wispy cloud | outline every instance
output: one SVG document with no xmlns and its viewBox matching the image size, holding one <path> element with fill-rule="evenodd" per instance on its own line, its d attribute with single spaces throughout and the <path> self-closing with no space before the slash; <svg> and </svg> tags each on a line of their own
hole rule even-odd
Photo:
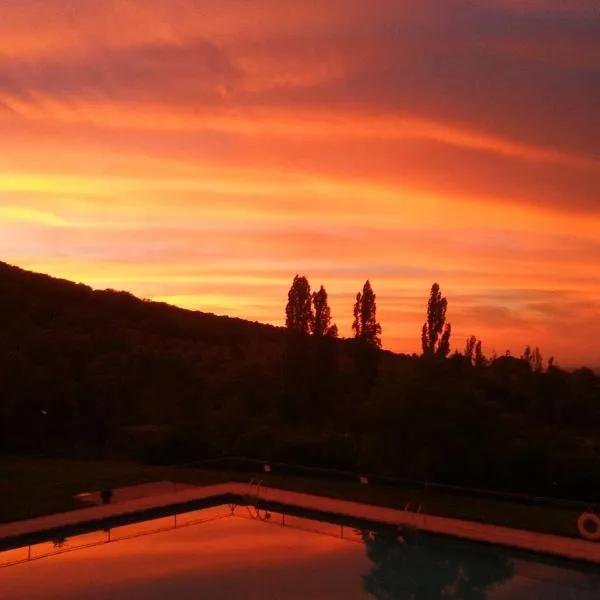
<svg viewBox="0 0 600 600">
<path fill-rule="evenodd" d="M 246 4 L 219 0 L 121 1 L 24 0 L 0 3 L 0 157 L 0 256 L 10 262 L 105 287 L 124 287 L 142 295 L 193 307 L 280 323 L 288 285 L 296 272 L 305 272 L 315 285 L 326 284 L 339 325 L 349 333 L 352 297 L 368 276 L 374 281 L 384 328 L 384 344 L 398 350 L 415 351 L 429 285 L 438 279 L 449 297 L 457 347 L 472 332 L 500 351 L 538 341 L 559 358 L 600 363 L 597 347 L 568 341 L 569 333 L 583 327 L 594 341 L 600 334 L 597 312 L 600 217 L 600 125 L 597 100 L 600 95 L 600 17 L 596 0 L 494 0 L 487 3 L 377 0 L 374 4 L 328 0 L 307 8 L 290 1 L 259 0 Z"/>
</svg>

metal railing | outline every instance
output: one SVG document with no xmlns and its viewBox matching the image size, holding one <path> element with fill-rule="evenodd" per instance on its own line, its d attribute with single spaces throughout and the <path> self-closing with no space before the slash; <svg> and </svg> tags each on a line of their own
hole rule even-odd
<svg viewBox="0 0 600 600">
<path fill-rule="evenodd" d="M 234 475 L 257 470 L 262 471 L 268 468 L 267 474 L 286 476 L 310 477 L 375 485 L 398 486 L 419 490 L 427 490 L 520 503 L 580 509 L 600 504 L 591 500 L 571 499 L 522 493 L 506 492 L 495 490 L 442 483 L 432 481 L 390 476 L 331 468 L 319 467 L 290 463 L 262 460 L 236 456 L 231 456 L 169 466 L 174 467 L 217 469 L 223 464 L 225 470 Z"/>
<path fill-rule="evenodd" d="M 21 550 L 27 553 L 23 558 L 4 561 L 2 559 L 2 551 L 0 551 L 0 568 L 8 567 L 28 562 L 36 561 L 41 559 L 104 545 L 138 538 L 158 533 L 200 525 L 231 517 L 234 513 L 200 519 L 196 519 L 182 523 L 177 521 L 177 513 L 168 519 L 173 521 L 171 524 L 160 527 L 153 527 L 143 531 L 126 535 L 115 535 L 112 531 L 121 529 L 120 527 L 98 530 L 98 532 L 102 531 L 105 535 L 103 538 L 96 541 L 71 545 L 66 545 L 68 542 L 68 538 L 61 540 L 61 544 L 55 544 L 52 550 L 40 553 L 32 554 L 32 548 L 39 545 L 45 545 L 53 541 L 30 544 L 10 551 L 13 552 Z M 78 536 L 73 536 L 70 540 L 77 540 Z"/>
<path fill-rule="evenodd" d="M 565 499 L 503 492 L 418 480 L 280 462 L 268 462 L 250 458 L 233 456 L 161 466 L 132 467 L 131 472 L 123 471 L 113 477 L 99 477 L 81 481 L 65 479 L 53 486 L 36 486 L 35 481 L 28 485 L 12 488 L 8 477 L 3 479 L 0 471 L 0 522 L 33 517 L 54 512 L 60 512 L 83 505 L 73 499 L 77 494 L 95 492 L 105 488 L 114 489 L 162 480 L 175 492 L 185 485 L 209 484 L 229 481 L 250 482 L 256 486 L 256 495 L 263 493 L 266 485 L 277 485 L 294 489 L 295 481 L 300 488 L 306 485 L 299 480 L 311 479 L 329 482 L 322 487 L 327 490 L 329 483 L 336 482 L 365 488 L 364 494 L 368 494 L 367 489 L 391 489 L 402 490 L 408 495 L 418 496 L 417 502 L 428 503 L 427 499 L 430 494 L 464 498 L 492 500 L 514 504 L 534 505 L 583 512 L 598 504 L 590 501 Z M 68 499 L 72 499 L 71 506 L 66 506 Z"/>
</svg>

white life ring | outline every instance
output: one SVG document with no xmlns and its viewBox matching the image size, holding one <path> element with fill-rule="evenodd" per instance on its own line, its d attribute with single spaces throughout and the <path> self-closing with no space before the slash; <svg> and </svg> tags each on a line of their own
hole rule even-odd
<svg viewBox="0 0 600 600">
<path fill-rule="evenodd" d="M 596 541 L 600 541 L 600 518 L 595 513 L 589 512 L 585 512 L 578 518 L 578 530 L 580 535 L 587 540 Z M 593 529 L 591 532 L 585 525 L 591 522 L 593 525 Z"/>
</svg>

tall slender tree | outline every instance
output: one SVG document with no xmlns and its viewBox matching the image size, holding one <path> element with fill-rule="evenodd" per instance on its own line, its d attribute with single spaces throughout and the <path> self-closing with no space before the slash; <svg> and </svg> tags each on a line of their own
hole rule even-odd
<svg viewBox="0 0 600 600">
<path fill-rule="evenodd" d="M 467 338 L 464 355 L 468 362 L 472 364 L 474 360 L 475 349 L 477 342 L 477 338 L 473 335 Z"/>
<path fill-rule="evenodd" d="M 530 367 L 533 371 L 539 372 L 543 372 L 543 358 L 540 351 L 538 347 L 533 348 L 528 344 L 520 358 L 528 363 Z"/>
<path fill-rule="evenodd" d="M 286 328 L 290 331 L 296 333 L 311 334 L 314 327 L 314 317 L 312 309 L 312 299 L 309 282 L 305 276 L 301 276 L 297 274 L 294 278 L 293 282 L 288 293 L 288 302 L 286 308 Z"/>
<path fill-rule="evenodd" d="M 381 347 L 381 325 L 378 323 L 376 315 L 376 298 L 369 280 L 367 280 L 364 285 L 362 291 L 357 294 L 353 312 L 354 320 L 352 327 L 355 334 L 355 338 L 367 345 L 379 348 Z"/>
<path fill-rule="evenodd" d="M 381 335 L 381 327 L 377 320 L 376 313 L 376 297 L 368 279 L 364 284 L 362 292 L 357 294 L 353 312 L 354 320 L 352 327 L 354 332 L 355 342 L 354 353 L 356 381 L 362 393 L 368 395 L 374 387 L 378 376 L 380 359 Z"/>
<path fill-rule="evenodd" d="M 286 308 L 286 324 L 287 332 L 285 350 L 283 361 L 283 386 L 284 400 L 281 405 L 283 418 L 290 423 L 296 423 L 307 418 L 307 411 L 312 403 L 312 393 L 311 386 L 313 367 L 313 354 L 309 336 L 312 332 L 314 327 L 314 317 L 312 309 L 312 297 L 309 283 L 306 277 L 297 274 L 294 278 L 288 294 L 288 302 Z"/>
<path fill-rule="evenodd" d="M 447 299 L 441 295 L 440 287 L 437 283 L 433 283 L 431 290 L 427 310 L 427 319 L 422 328 L 422 347 L 424 356 L 430 356 L 447 357 L 450 351 L 451 324 L 446 323 Z"/>
<path fill-rule="evenodd" d="M 311 393 L 311 412 L 313 423 L 317 423 L 332 416 L 335 404 L 332 400 L 337 396 L 336 385 L 338 374 L 338 346 L 333 338 L 338 338 L 337 326 L 331 323 L 331 310 L 328 303 L 328 294 L 322 285 L 319 290 L 312 295 L 315 319 L 314 324 L 313 338 L 311 344 L 312 368 L 308 375 Z"/>
<path fill-rule="evenodd" d="M 478 340 L 475 347 L 474 365 L 477 367 L 483 367 L 488 363 L 482 349 L 482 341 Z"/>
<path fill-rule="evenodd" d="M 315 337 L 323 337 L 327 336 L 332 337 L 337 337 L 337 327 L 335 324 L 331 325 L 331 310 L 328 304 L 328 296 L 325 289 L 322 285 L 318 292 L 314 292 L 312 295 L 312 299 L 314 310 L 314 322 L 313 333 Z"/>
<path fill-rule="evenodd" d="M 533 353 L 532 360 L 531 365 L 532 363 L 532 369 L 536 372 L 543 372 L 544 368 L 543 363 L 543 358 L 541 353 L 538 347 L 536 347 Z"/>
<path fill-rule="evenodd" d="M 482 349 L 482 341 L 477 339 L 476 336 L 470 336 L 467 340 L 464 354 L 467 361 L 471 364 L 475 366 L 480 367 L 485 366 L 486 362 L 487 362 Z"/>
<path fill-rule="evenodd" d="M 449 355 L 450 351 L 451 324 L 447 323 L 444 327 L 439 343 L 436 350 L 436 355 L 440 357 L 445 358 Z"/>
</svg>

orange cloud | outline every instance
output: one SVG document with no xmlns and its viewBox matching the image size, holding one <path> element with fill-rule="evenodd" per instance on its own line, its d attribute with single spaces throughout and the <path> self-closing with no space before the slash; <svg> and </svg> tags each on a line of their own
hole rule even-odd
<svg viewBox="0 0 600 600">
<path fill-rule="evenodd" d="M 576 155 L 549 148 L 531 145 L 494 135 L 417 117 L 386 117 L 364 114 L 331 112 L 319 114 L 314 111 L 277 114 L 253 111 L 249 114 L 237 114 L 233 111 L 202 114 L 195 110 L 178 110 L 165 106 L 119 106 L 104 102 L 68 104 L 49 96 L 40 96 L 33 102 L 0 95 L 0 101 L 8 110 L 4 119 L 13 119 L 16 114 L 28 120 L 39 120 L 71 124 L 84 123 L 108 128 L 135 129 L 154 131 L 211 131 L 260 138 L 266 136 L 307 139 L 312 141 L 347 138 L 357 144 L 363 139 L 411 140 L 423 139 L 468 149 L 477 150 L 538 163 L 583 169 L 600 170 L 600 160 L 592 156 Z"/>
<path fill-rule="evenodd" d="M 0 259 L 101 287 L 125 288 L 141 295 L 204 310 L 281 323 L 287 289 L 295 272 L 305 272 L 314 286 L 325 284 L 331 296 L 335 319 L 349 334 L 352 298 L 367 277 L 374 281 L 386 346 L 399 351 L 418 351 L 418 333 L 430 284 L 438 279 L 449 298 L 457 348 L 468 333 L 482 336 L 488 347 L 519 347 L 537 340 L 560 361 L 600 363 L 597 349 L 566 340 L 576 327 L 586 327 L 592 341 L 600 335 L 595 302 L 600 288 L 595 266 L 600 259 L 600 156 L 597 137 L 598 23 L 589 19 L 591 3 L 495 1 L 463 11 L 429 0 L 411 4 L 383 0 L 376 12 L 362 3 L 327 0 L 305 11 L 290 3 L 259 0 L 250 7 L 213 0 L 199 7 L 193 0 L 124 2 L 109 0 L 72 6 L 64 0 L 28 1 L 0 5 L 0 123 L 3 133 L 0 143 Z"/>
</svg>

